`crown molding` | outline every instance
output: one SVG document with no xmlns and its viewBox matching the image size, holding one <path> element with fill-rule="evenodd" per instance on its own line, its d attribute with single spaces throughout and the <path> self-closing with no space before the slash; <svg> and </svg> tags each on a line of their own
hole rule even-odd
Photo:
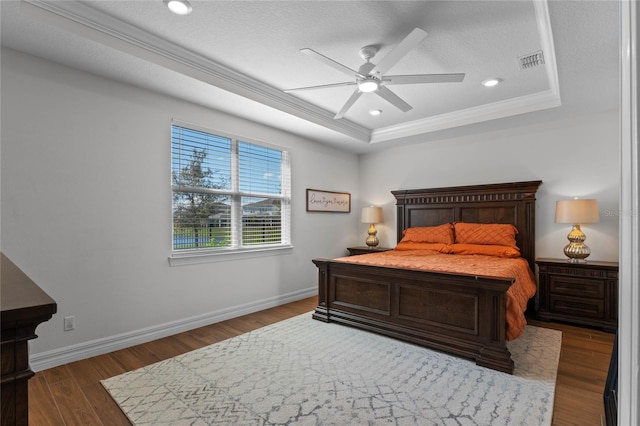
<svg viewBox="0 0 640 426">
<path fill-rule="evenodd" d="M 558 75 L 554 41 L 549 13 L 547 0 L 542 1 L 533 1 L 541 47 L 544 53 L 545 61 L 545 68 L 550 89 L 551 92 L 560 99 L 559 79 Z"/>
<path fill-rule="evenodd" d="M 372 134 L 371 143 L 378 143 L 435 131 L 477 123 L 560 106 L 561 102 L 560 97 L 550 90 L 546 91 L 470 108 L 413 121 L 374 130 Z"/>
<path fill-rule="evenodd" d="M 335 120 L 332 113 L 240 73 L 203 56 L 113 17 L 79 1 L 60 1 L 22 0 L 21 11 L 87 38 L 153 63 L 279 110 L 364 142 L 369 142 L 371 134 L 369 129 L 348 120 Z"/>
</svg>

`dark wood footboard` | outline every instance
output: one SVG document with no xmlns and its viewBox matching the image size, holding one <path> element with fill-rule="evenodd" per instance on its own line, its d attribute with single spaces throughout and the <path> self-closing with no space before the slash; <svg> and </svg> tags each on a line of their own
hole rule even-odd
<svg viewBox="0 0 640 426">
<path fill-rule="evenodd" d="M 319 289 L 319 303 L 312 317 L 318 320 L 344 324 L 396 338 L 455 355 L 473 360 L 479 365 L 508 373 L 513 373 L 514 364 L 506 344 L 505 324 L 506 318 L 506 291 L 514 280 L 465 275 L 429 272 L 355 264 L 316 258 L 313 263 L 318 267 Z"/>
</svg>

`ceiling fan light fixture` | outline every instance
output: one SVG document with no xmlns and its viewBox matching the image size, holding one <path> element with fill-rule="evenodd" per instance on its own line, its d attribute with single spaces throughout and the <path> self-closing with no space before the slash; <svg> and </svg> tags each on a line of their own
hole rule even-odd
<svg viewBox="0 0 640 426">
<path fill-rule="evenodd" d="M 430 74 L 394 75 L 390 76 L 385 74 L 399 61 L 422 42 L 428 34 L 420 28 L 414 28 L 409 34 L 379 61 L 375 64 L 370 61 L 378 51 L 378 45 L 371 45 L 363 47 L 360 51 L 360 55 L 365 61 L 357 71 L 346 66 L 309 48 L 300 49 L 301 52 L 338 71 L 349 76 L 353 79 L 347 82 L 327 84 L 284 90 L 287 94 L 295 91 L 334 87 L 355 86 L 354 91 L 333 118 L 337 120 L 342 119 L 363 93 L 373 93 L 403 112 L 411 111 L 413 107 L 387 87 L 396 84 L 415 84 L 461 82 L 465 78 L 465 73 Z"/>
<path fill-rule="evenodd" d="M 488 87 L 493 87 L 501 83 L 503 79 L 499 78 L 489 78 L 491 79 L 484 80 L 482 83 L 483 86 Z"/>
<path fill-rule="evenodd" d="M 369 77 L 362 80 L 358 83 L 358 90 L 361 92 L 367 93 L 376 91 L 379 87 L 379 81 L 373 78 Z"/>
<path fill-rule="evenodd" d="M 167 6 L 173 14 L 183 15 L 187 15 L 192 12 L 192 7 L 188 0 L 162 0 Z"/>
</svg>

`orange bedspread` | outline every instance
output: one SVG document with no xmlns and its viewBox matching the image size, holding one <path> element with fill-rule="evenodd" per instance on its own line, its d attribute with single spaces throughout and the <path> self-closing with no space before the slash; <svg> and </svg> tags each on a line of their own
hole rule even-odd
<svg viewBox="0 0 640 426">
<path fill-rule="evenodd" d="M 406 251 L 392 250 L 392 251 L 339 258 L 334 260 L 352 263 L 433 271 L 459 273 L 490 277 L 511 278 L 516 280 L 507 291 L 506 314 L 506 340 L 512 340 L 520 336 L 526 324 L 525 312 L 528 300 L 536 294 L 535 278 L 525 259 L 521 258 L 504 258 L 480 255 L 460 255 L 444 254 L 428 250 L 410 250 Z"/>
</svg>

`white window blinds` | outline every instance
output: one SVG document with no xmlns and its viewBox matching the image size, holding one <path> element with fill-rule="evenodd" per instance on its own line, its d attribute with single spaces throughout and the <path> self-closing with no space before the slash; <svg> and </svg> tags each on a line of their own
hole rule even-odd
<svg viewBox="0 0 640 426">
<path fill-rule="evenodd" d="M 202 130 L 172 125 L 173 251 L 204 250 L 225 250 L 290 245 L 290 166 L 288 152 L 259 143 L 242 141 L 236 138 L 212 134 Z"/>
</svg>

